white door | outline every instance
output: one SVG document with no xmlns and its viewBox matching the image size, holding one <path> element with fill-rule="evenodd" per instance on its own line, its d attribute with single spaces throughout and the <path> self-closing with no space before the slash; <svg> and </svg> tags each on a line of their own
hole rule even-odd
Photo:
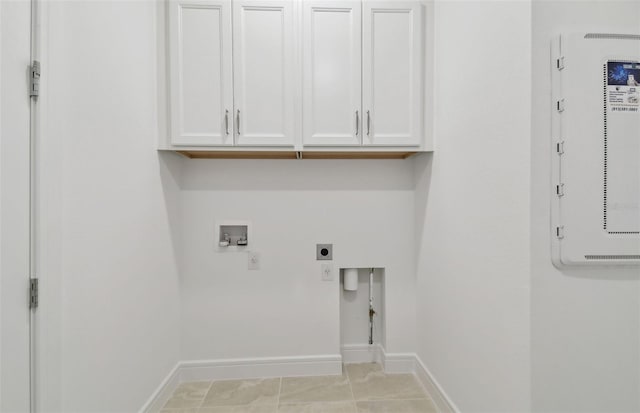
<svg viewBox="0 0 640 413">
<path fill-rule="evenodd" d="M 171 0 L 169 5 L 170 71 L 171 93 L 171 142 L 175 145 L 233 145 L 233 131 L 232 112 L 233 108 L 231 0 Z"/>
<path fill-rule="evenodd" d="M 419 145 L 421 140 L 422 108 L 422 85 L 421 70 L 423 57 L 422 46 L 422 6 L 417 2 L 389 1 L 372 1 L 363 2 L 363 119 L 365 132 L 363 136 L 365 145 L 384 145 L 388 146 Z"/>
<path fill-rule="evenodd" d="M 303 2 L 303 139 L 305 145 L 360 145 L 362 141 L 361 76 L 361 1 L 330 1 L 317 0 Z"/>
<path fill-rule="evenodd" d="M 236 126 L 236 145 L 294 145 L 294 90 L 293 27 L 293 2 L 280 0 L 240 0 L 233 3 L 234 63 L 234 119 Z"/>
<path fill-rule="evenodd" d="M 28 412 L 30 408 L 30 349 L 29 270 L 30 198 L 30 99 L 27 73 L 30 62 L 30 1 L 0 1 L 0 215 L 0 412 Z"/>
</svg>

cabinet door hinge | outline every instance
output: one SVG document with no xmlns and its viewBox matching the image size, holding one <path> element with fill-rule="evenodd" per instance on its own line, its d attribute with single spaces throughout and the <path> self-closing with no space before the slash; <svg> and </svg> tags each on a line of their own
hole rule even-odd
<svg viewBox="0 0 640 413">
<path fill-rule="evenodd" d="M 564 56 L 560 56 L 557 60 L 556 58 L 556 67 L 559 71 L 560 70 L 564 69 Z"/>
<path fill-rule="evenodd" d="M 559 239 L 563 239 L 564 237 L 564 226 L 557 226 L 556 229 L 556 237 Z"/>
<path fill-rule="evenodd" d="M 31 97 L 35 97 L 39 96 L 40 79 L 41 73 L 41 69 L 40 62 L 35 59 L 30 67 L 30 89 L 29 93 Z"/>
<path fill-rule="evenodd" d="M 564 141 L 560 141 L 556 143 L 556 151 L 558 155 L 560 155 L 564 154 Z"/>
<path fill-rule="evenodd" d="M 31 279 L 30 280 L 30 303 L 29 307 L 30 309 L 34 309 L 38 307 L 38 280 L 37 278 L 33 278 Z"/>
<path fill-rule="evenodd" d="M 556 102 L 556 108 L 558 112 L 563 112 L 565 109 L 565 103 L 564 99 L 561 99 Z"/>
<path fill-rule="evenodd" d="M 557 185 L 556 186 L 556 194 L 558 197 L 562 197 L 564 194 L 564 185 L 565 184 L 561 183 Z"/>
</svg>

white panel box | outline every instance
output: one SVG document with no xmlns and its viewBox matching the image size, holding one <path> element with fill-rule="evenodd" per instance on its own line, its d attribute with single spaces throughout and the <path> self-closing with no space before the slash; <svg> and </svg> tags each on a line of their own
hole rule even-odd
<svg viewBox="0 0 640 413">
<path fill-rule="evenodd" d="M 563 36 L 553 41 L 552 48 L 552 229 L 553 260 L 556 266 L 597 264 L 614 265 L 640 265 L 640 35 L 623 34 L 581 33 Z"/>
</svg>

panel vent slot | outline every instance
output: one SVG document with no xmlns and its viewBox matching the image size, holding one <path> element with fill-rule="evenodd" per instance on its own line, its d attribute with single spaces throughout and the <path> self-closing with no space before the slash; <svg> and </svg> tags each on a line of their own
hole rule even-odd
<svg viewBox="0 0 640 413">
<path fill-rule="evenodd" d="M 604 144 L 603 153 L 604 157 L 603 168 L 603 178 L 604 182 L 603 189 L 603 196 L 604 200 L 603 207 L 603 221 L 604 229 L 607 230 L 607 173 L 608 151 L 607 119 L 607 81 L 608 79 L 607 66 L 606 62 L 603 66 L 603 104 L 604 126 L 603 132 L 604 140 Z"/>
<path fill-rule="evenodd" d="M 623 40 L 640 40 L 640 35 L 622 34 L 600 33 L 589 33 L 584 36 L 585 39 L 602 39 Z"/>
<path fill-rule="evenodd" d="M 585 255 L 586 260 L 640 260 L 640 255 Z"/>
</svg>

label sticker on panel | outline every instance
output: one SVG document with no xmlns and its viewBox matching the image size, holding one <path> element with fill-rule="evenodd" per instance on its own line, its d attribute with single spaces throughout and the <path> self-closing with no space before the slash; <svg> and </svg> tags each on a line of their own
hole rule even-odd
<svg viewBox="0 0 640 413">
<path fill-rule="evenodd" d="M 608 109 L 612 112 L 627 113 L 638 113 L 640 106 L 640 62 L 618 61 L 607 61 L 607 101 Z"/>
<path fill-rule="evenodd" d="M 625 61 L 607 61 L 606 99 L 605 104 L 607 108 L 604 120 L 604 140 L 603 144 L 604 170 L 602 193 L 604 201 L 603 220 L 604 228 L 608 234 L 616 234 L 625 235 L 640 234 L 640 62 L 629 60 Z"/>
</svg>

